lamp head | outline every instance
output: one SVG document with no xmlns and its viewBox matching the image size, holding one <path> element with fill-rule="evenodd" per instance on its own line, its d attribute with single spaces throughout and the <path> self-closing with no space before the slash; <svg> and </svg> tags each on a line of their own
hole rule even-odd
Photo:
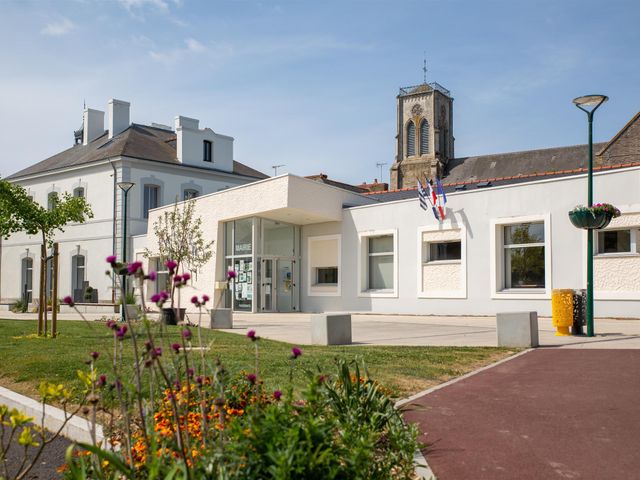
<svg viewBox="0 0 640 480">
<path fill-rule="evenodd" d="M 135 184 L 134 182 L 122 181 L 120 182 L 118 182 L 117 185 L 124 193 L 128 192 Z"/>
<path fill-rule="evenodd" d="M 587 113 L 595 111 L 599 106 L 608 100 L 608 97 L 604 95 L 593 94 L 591 95 L 587 95 L 575 98 L 572 102 L 579 108 Z"/>
</svg>

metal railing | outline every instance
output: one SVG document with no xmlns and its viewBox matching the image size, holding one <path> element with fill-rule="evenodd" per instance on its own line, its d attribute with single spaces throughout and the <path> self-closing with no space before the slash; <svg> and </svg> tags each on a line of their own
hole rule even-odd
<svg viewBox="0 0 640 480">
<path fill-rule="evenodd" d="M 420 93 L 420 87 L 428 86 L 435 90 L 436 90 L 450 97 L 450 91 L 441 85 L 436 82 L 432 82 L 430 83 L 423 83 L 423 84 L 406 87 L 401 87 L 399 90 L 399 95 L 402 96 L 418 93 Z"/>
</svg>

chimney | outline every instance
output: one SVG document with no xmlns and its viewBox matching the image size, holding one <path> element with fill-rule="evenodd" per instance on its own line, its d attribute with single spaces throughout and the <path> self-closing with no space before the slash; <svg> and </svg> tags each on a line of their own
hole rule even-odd
<svg viewBox="0 0 640 480">
<path fill-rule="evenodd" d="M 85 108 L 83 116 L 83 145 L 86 145 L 100 136 L 104 133 L 104 113 L 105 112 L 88 108 Z"/>
<path fill-rule="evenodd" d="M 130 103 L 128 102 L 115 99 L 110 99 L 108 103 L 108 129 L 109 133 L 108 138 L 110 139 L 127 129 L 130 125 Z"/>
<path fill-rule="evenodd" d="M 174 124 L 176 135 L 176 150 L 177 160 L 181 163 L 189 163 L 189 157 L 193 156 L 191 150 L 193 143 L 193 135 L 187 134 L 185 139 L 185 131 L 198 131 L 199 127 L 199 120 L 183 116 L 175 116 Z"/>
</svg>

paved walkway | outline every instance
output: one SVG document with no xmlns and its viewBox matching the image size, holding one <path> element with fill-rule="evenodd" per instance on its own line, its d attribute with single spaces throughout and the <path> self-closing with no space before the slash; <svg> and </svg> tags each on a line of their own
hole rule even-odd
<svg viewBox="0 0 640 480">
<path fill-rule="evenodd" d="M 425 395 L 412 402 L 405 418 L 418 424 L 428 447 L 423 451 L 432 470 L 439 480 L 473 479 L 477 480 L 604 479 L 610 480 L 640 478 L 640 456 L 638 448 L 640 437 L 640 350 L 610 350 L 560 349 L 555 348 L 535 350 Z"/>
<path fill-rule="evenodd" d="M 424 316 L 368 314 L 352 314 L 353 343 L 359 345 L 466 346 L 495 346 L 497 341 L 495 316 Z M 539 322 L 539 336 L 541 346 L 570 346 L 574 348 L 640 348 L 640 320 L 595 319 L 596 337 L 556 337 L 550 318 L 540 317 Z M 243 335 L 250 329 L 255 329 L 261 337 L 303 345 L 311 343 L 310 330 L 310 315 L 303 313 L 242 314 L 234 313 L 234 329 L 226 331 Z M 0 312 L 0 318 L 36 318 L 35 314 L 14 314 L 10 312 Z M 60 319 L 81 319 L 78 314 L 61 314 Z M 87 318 L 93 320 L 106 318 L 104 314 L 87 314 Z M 197 315 L 189 315 L 191 322 L 197 322 Z"/>
</svg>

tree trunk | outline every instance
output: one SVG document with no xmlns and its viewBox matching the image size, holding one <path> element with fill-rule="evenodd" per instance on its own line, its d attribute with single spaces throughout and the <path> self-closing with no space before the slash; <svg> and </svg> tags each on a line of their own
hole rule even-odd
<svg viewBox="0 0 640 480">
<path fill-rule="evenodd" d="M 47 305 L 44 305 L 44 294 L 45 288 L 44 284 L 45 280 L 46 256 L 46 248 L 44 242 L 41 246 L 40 269 L 39 295 L 38 316 L 38 320 L 37 333 L 40 337 L 43 333 L 43 306 L 45 310 Z"/>
<path fill-rule="evenodd" d="M 57 242 L 53 245 L 53 249 L 52 288 L 52 310 L 51 331 L 51 335 L 54 339 L 57 334 L 57 320 L 58 298 L 58 268 L 59 246 Z"/>
</svg>

